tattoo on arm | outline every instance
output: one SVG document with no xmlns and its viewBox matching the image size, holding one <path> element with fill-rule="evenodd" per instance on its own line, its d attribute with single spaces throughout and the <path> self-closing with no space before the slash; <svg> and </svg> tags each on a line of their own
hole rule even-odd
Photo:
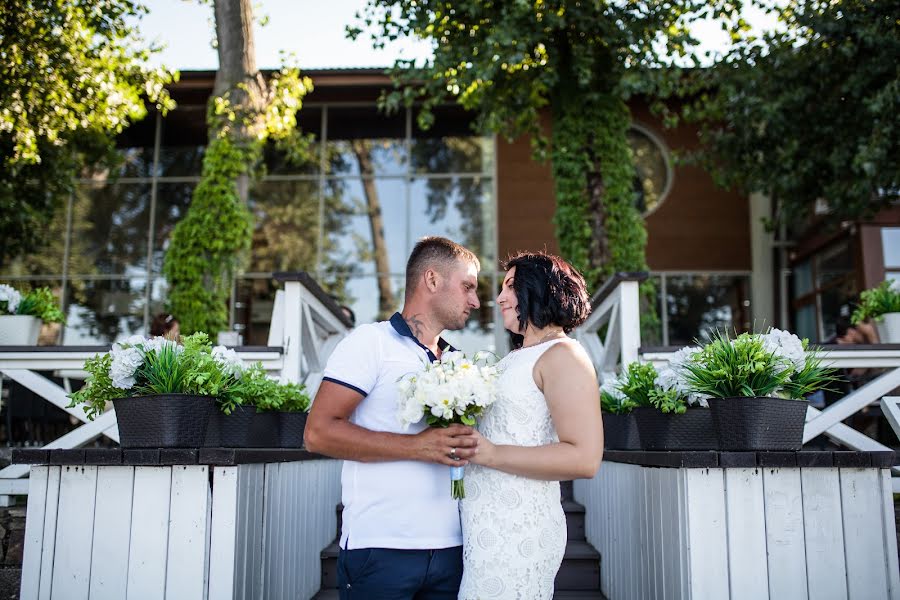
<svg viewBox="0 0 900 600">
<path fill-rule="evenodd" d="M 408 317 L 406 317 L 407 324 L 409 325 L 410 329 L 413 334 L 417 339 L 421 340 L 424 332 L 424 324 L 420 318 L 416 315 L 411 315 Z"/>
</svg>

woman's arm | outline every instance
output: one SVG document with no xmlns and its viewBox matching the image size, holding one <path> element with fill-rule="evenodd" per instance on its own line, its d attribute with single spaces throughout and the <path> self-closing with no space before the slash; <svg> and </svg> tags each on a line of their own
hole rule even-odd
<svg viewBox="0 0 900 600">
<path fill-rule="evenodd" d="M 576 344 L 565 342 L 555 345 L 541 356 L 534 369 L 535 382 L 544 393 L 560 442 L 534 447 L 495 445 L 475 432 L 478 442 L 478 453 L 470 458 L 471 462 L 509 473 L 540 480 L 564 480 L 593 477 L 599 468 L 603 452 L 603 432 L 598 383 L 594 369 L 586 353 Z"/>
</svg>

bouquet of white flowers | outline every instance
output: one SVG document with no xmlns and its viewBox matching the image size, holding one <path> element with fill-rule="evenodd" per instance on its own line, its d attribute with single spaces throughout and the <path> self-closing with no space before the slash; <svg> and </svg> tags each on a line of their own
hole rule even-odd
<svg viewBox="0 0 900 600">
<path fill-rule="evenodd" d="M 475 426 L 476 419 L 495 398 L 495 383 L 497 372 L 490 353 L 477 353 L 471 360 L 461 352 L 444 352 L 441 359 L 427 365 L 424 371 L 404 376 L 398 381 L 399 393 L 398 419 L 404 428 L 425 418 L 430 427 L 446 427 L 454 423 Z M 454 500 L 465 497 L 463 467 L 451 467 L 451 493 Z"/>
</svg>

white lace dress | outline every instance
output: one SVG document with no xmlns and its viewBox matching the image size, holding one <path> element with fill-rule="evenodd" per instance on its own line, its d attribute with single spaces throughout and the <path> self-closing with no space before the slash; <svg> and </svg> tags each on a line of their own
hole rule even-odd
<svg viewBox="0 0 900 600">
<path fill-rule="evenodd" d="M 531 479 L 469 464 L 465 471 L 466 498 L 461 501 L 464 570 L 458 600 L 550 600 L 553 595 L 555 578 L 562 561 L 567 540 L 566 520 L 561 504 L 559 482 Z M 532 370 L 539 357 L 560 339 L 513 351 L 499 363 L 498 398 L 486 410 L 478 429 L 488 440 L 501 445 L 537 446 L 558 441 L 546 400 L 534 382 Z"/>
</svg>

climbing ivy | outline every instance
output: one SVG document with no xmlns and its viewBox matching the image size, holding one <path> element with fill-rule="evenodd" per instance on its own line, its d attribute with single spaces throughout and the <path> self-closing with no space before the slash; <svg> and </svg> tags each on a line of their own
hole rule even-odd
<svg viewBox="0 0 900 600">
<path fill-rule="evenodd" d="M 243 178 L 250 180 L 260 175 L 262 151 L 267 140 L 272 140 L 292 155 L 299 155 L 309 148 L 309 139 L 296 130 L 296 113 L 301 107 L 303 97 L 313 89 L 311 79 L 301 76 L 296 68 L 286 68 L 270 80 L 262 102 L 239 105 L 230 101 L 236 92 L 250 93 L 245 87 L 212 97 L 209 102 L 207 121 L 211 134 L 204 158 L 200 182 L 195 189 L 187 213 L 174 229 L 165 257 L 163 272 L 170 287 L 168 298 L 170 312 L 178 317 L 183 333 L 198 331 L 215 332 L 228 328 L 227 305 L 235 275 L 247 264 L 254 226 L 252 214 L 239 192 L 238 181 Z"/>
</svg>

